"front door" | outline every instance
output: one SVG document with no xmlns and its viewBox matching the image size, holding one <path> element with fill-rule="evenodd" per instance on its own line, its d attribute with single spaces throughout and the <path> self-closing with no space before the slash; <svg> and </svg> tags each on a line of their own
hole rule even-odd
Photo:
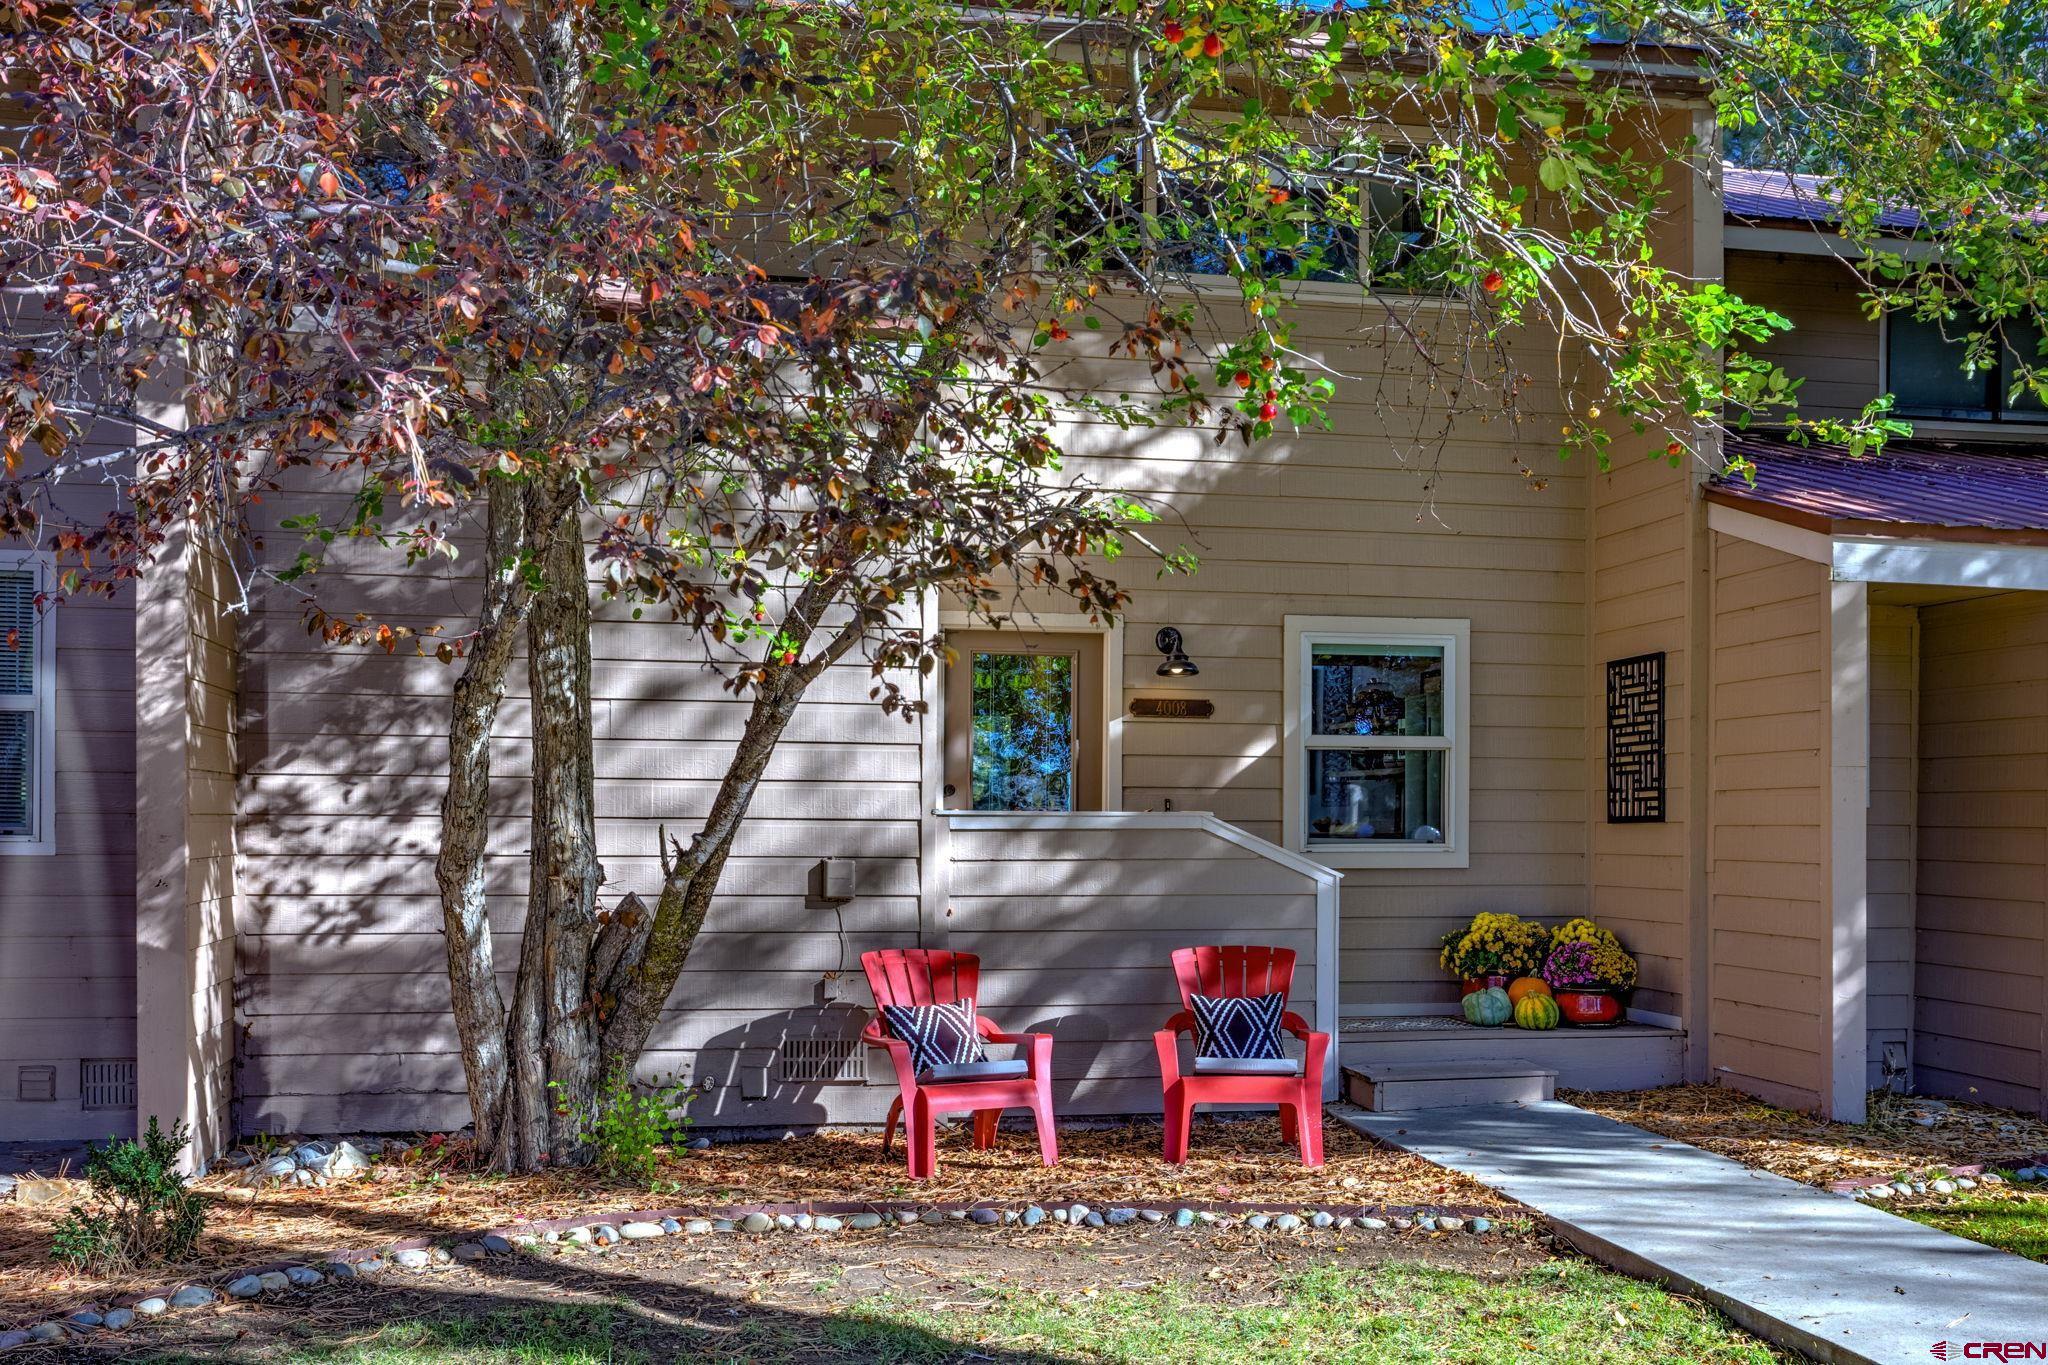
<svg viewBox="0 0 2048 1365">
<path fill-rule="evenodd" d="M 1059 812 L 1103 809 L 1103 637 L 1098 634 L 1032 634 L 1008 631 L 953 631 L 946 638 L 956 657 L 947 670 L 945 807 L 958 810 Z"/>
</svg>

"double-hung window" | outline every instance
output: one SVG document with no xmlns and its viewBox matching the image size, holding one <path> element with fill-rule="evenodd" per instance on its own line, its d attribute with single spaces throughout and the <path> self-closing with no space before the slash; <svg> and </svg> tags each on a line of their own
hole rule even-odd
<svg viewBox="0 0 2048 1365">
<path fill-rule="evenodd" d="M 1284 836 L 1287 846 L 1335 867 L 1464 867 L 1469 865 L 1468 794 L 1469 622 L 1460 619 L 1285 617 L 1286 706 Z"/>
<path fill-rule="evenodd" d="M 0 853 L 53 853 L 54 613 L 38 608 L 38 597 L 48 590 L 48 557 L 32 552 L 0 551 Z"/>
</svg>

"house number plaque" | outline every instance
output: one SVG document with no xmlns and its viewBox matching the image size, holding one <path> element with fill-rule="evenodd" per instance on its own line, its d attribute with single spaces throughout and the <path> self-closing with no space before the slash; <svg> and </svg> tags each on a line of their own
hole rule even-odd
<svg viewBox="0 0 2048 1365">
<path fill-rule="evenodd" d="M 1214 717 L 1215 709 L 1213 701 L 1206 699 L 1172 697 L 1134 698 L 1130 704 L 1130 713 L 1137 718 L 1185 719 Z"/>
</svg>

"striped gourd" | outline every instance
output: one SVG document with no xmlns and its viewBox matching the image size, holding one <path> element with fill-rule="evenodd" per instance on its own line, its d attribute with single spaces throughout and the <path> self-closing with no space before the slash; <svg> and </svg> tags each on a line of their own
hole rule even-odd
<svg viewBox="0 0 2048 1365">
<path fill-rule="evenodd" d="M 1528 994 L 1515 1004 L 1513 1016 L 1516 1026 L 1523 1029 L 1544 1030 L 1557 1028 L 1560 1020 L 1560 1011 L 1555 999 L 1549 995 Z"/>
</svg>

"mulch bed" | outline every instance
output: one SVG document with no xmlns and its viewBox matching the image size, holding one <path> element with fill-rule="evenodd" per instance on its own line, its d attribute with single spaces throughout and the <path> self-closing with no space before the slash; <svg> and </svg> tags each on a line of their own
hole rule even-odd
<svg viewBox="0 0 2048 1365">
<path fill-rule="evenodd" d="M 992 1150 L 976 1152 L 963 1129 L 941 1134 L 937 1178 L 914 1185 L 904 1174 L 901 1143 L 887 1159 L 874 1132 L 829 1132 L 777 1142 L 733 1143 L 669 1157 L 650 1187 L 577 1171 L 515 1177 L 465 1173 L 423 1148 L 365 1178 L 317 1188 L 270 1185 L 256 1192 L 239 1185 L 239 1171 L 198 1182 L 215 1206 L 197 1256 L 185 1263 L 120 1277 L 74 1276 L 48 1260 L 49 1229 L 73 1200 L 36 1205 L 0 1204 L 0 1327 L 38 1321 L 76 1306 L 274 1261 L 319 1259 L 337 1250 L 380 1247 L 412 1237 L 447 1237 L 530 1219 L 570 1219 L 647 1207 L 708 1208 L 796 1203 L 948 1204 L 969 1202 L 1187 1205 L 1258 1204 L 1281 1210 L 1317 1205 L 1484 1208 L 1512 1214 L 1515 1207 L 1475 1182 L 1410 1155 L 1372 1146 L 1345 1125 L 1325 1119 L 1325 1167 L 1303 1169 L 1271 1117 L 1199 1121 L 1186 1167 L 1163 1164 L 1157 1120 L 1106 1128 L 1062 1130 L 1060 1164 L 1049 1171 L 1039 1164 L 1031 1135 L 1006 1131 Z"/>
<path fill-rule="evenodd" d="M 2017 1112 L 1954 1100 L 1934 1101 L 1879 1092 L 1872 1094 L 1867 1124 L 1845 1125 L 1770 1106 L 1736 1090 L 1706 1085 L 1686 1085 L 1631 1092 L 1597 1093 L 1559 1090 L 1558 1098 L 1596 1113 L 1720 1154 L 1743 1164 L 1816 1186 L 1872 1181 L 1939 1170 L 2018 1166 L 2048 1155 L 2048 1121 Z"/>
</svg>

